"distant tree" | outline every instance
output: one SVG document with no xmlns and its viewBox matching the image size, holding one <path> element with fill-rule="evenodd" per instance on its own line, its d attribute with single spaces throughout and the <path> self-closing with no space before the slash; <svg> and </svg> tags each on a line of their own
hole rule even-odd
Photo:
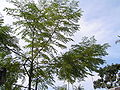
<svg viewBox="0 0 120 90">
<path fill-rule="evenodd" d="M 115 87 L 120 86 L 120 64 L 113 64 L 111 65 L 105 66 L 104 68 L 100 68 L 99 71 L 99 73 L 100 79 L 99 79 L 96 81 L 94 81 L 94 87 L 97 88 L 109 88 L 107 89 Z"/>
<path fill-rule="evenodd" d="M 117 40 L 115 43 L 118 44 L 116 43 L 120 43 L 120 40 Z M 118 37 L 120 38 L 119 34 Z"/>
<path fill-rule="evenodd" d="M 73 90 L 84 90 L 83 86 L 81 85 L 77 86 L 74 86 Z"/>
<path fill-rule="evenodd" d="M 95 38 L 93 37 L 89 39 L 90 38 L 84 37 L 82 41 L 78 44 L 74 45 L 72 45 L 72 47 L 69 51 L 65 52 L 62 56 L 58 56 L 57 60 L 55 61 L 54 61 L 57 68 L 56 67 L 57 71 L 57 74 L 59 79 L 69 81 L 67 82 L 73 83 L 77 80 L 81 80 L 88 76 L 88 75 L 92 75 L 91 72 L 94 71 L 96 72 L 99 66 L 100 65 L 104 63 L 105 62 L 102 58 L 102 56 L 108 55 L 107 54 L 106 49 L 107 49 L 109 45 L 107 44 L 102 44 L 104 45 L 98 44 L 97 45 Z"/>
<path fill-rule="evenodd" d="M 66 85 L 56 87 L 55 90 L 67 90 L 67 85 L 65 84 Z"/>
</svg>

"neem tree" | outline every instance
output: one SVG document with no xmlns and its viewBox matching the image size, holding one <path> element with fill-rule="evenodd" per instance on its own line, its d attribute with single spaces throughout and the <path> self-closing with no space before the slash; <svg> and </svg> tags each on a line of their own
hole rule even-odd
<svg viewBox="0 0 120 90">
<path fill-rule="evenodd" d="M 17 73 L 17 75 L 18 75 L 22 73 L 26 79 L 27 76 L 29 78 L 28 83 L 29 81 L 28 90 L 32 90 L 33 88 L 37 90 L 39 85 L 40 85 L 40 89 L 47 88 L 48 85 L 53 85 L 54 77 L 54 75 L 57 75 L 60 79 L 65 80 L 66 80 L 71 83 L 73 83 L 78 79 L 82 79 L 91 73 L 88 71 L 96 71 L 99 65 L 104 63 L 104 61 L 101 57 L 107 55 L 106 50 L 108 46 L 107 44 L 102 45 L 98 44 L 96 44 L 96 40 L 94 38 L 88 39 L 89 38 L 84 38 L 82 42 L 77 45 L 73 45 L 71 49 L 67 52 L 59 56 L 56 55 L 58 51 L 57 52 L 57 48 L 62 48 L 62 49 L 66 48 L 66 43 L 73 40 L 71 38 L 75 32 L 79 30 L 78 20 L 80 19 L 81 15 L 81 11 L 78 6 L 78 4 L 76 1 L 62 0 L 40 0 L 37 4 L 33 1 L 26 0 L 22 2 L 16 1 L 18 0 L 14 0 L 10 2 L 13 3 L 15 7 L 16 8 L 6 8 L 5 11 L 15 19 L 14 25 L 15 25 L 13 32 L 17 33 L 16 37 L 19 36 L 22 41 L 24 41 L 21 48 L 18 52 L 15 46 L 15 48 L 6 47 L 7 49 L 8 50 L 15 53 L 18 60 L 16 60 L 18 64 L 19 69 Z M 23 87 L 19 85 L 15 86 L 21 87 Z M 18 80 L 18 76 L 17 78 L 14 80 Z M 15 89 L 18 90 L 18 88 Z"/>
</svg>

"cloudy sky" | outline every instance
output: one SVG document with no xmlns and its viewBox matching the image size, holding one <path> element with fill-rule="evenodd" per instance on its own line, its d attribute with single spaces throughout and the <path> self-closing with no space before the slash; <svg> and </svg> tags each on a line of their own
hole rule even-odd
<svg viewBox="0 0 120 90">
<path fill-rule="evenodd" d="M 83 12 L 83 15 L 79 23 L 81 27 L 80 31 L 76 33 L 74 37 L 75 43 L 79 43 L 77 42 L 80 41 L 83 36 L 89 36 L 87 37 L 95 36 L 95 37 L 97 40 L 97 42 L 102 44 L 105 43 L 109 43 L 111 46 L 108 50 L 109 55 L 103 58 L 106 60 L 106 64 L 119 63 L 120 65 L 120 59 L 119 61 L 120 55 L 120 42 L 119 44 L 115 44 L 115 41 L 119 39 L 117 36 L 120 35 L 120 0 L 78 0 L 80 1 L 79 5 Z M 86 79 L 86 82 L 83 82 L 82 85 L 84 86 L 85 90 L 93 90 L 92 83 L 92 78 L 90 76 Z M 4 0 L 0 0 L 0 13 L 1 11 L 2 15 L 6 15 L 4 14 L 6 13 L 1 10 L 6 6 L 12 6 Z M 5 23 L 8 24 L 12 20 L 11 18 L 6 16 L 5 19 Z M 93 76 L 93 80 L 97 78 L 97 76 L 95 76 L 94 78 Z"/>
<path fill-rule="evenodd" d="M 115 41 L 119 39 L 117 36 L 120 35 L 120 4 L 120 0 L 80 0 L 80 4 L 79 4 L 81 8 L 84 12 L 83 13 L 83 17 L 81 19 L 80 23 L 81 27 L 81 31 L 80 32 L 76 34 L 74 38 L 75 38 L 76 42 L 78 41 L 80 37 L 85 36 L 92 37 L 90 36 L 95 36 L 96 40 L 97 38 L 98 43 L 109 43 L 111 47 L 108 50 L 109 55 L 103 58 L 106 60 L 106 64 L 119 63 L 120 65 L 120 44 L 115 44 Z M 94 89 L 90 86 L 91 78 L 89 77 L 84 84 L 85 90 L 92 90 Z M 92 78 L 94 79 L 98 78 L 96 76 Z M 91 84 L 92 85 L 92 82 Z"/>
<path fill-rule="evenodd" d="M 120 55 L 119 56 L 120 48 L 120 44 L 115 44 L 115 41 L 119 39 L 117 36 L 120 34 L 120 18 L 119 20 L 120 14 L 120 0 L 80 0 L 80 4 L 79 4 L 81 8 L 84 12 L 83 11 L 83 16 L 80 23 L 81 27 L 81 32 L 80 30 L 79 35 L 76 35 L 76 40 L 80 38 L 77 36 L 81 36 L 80 37 L 85 35 L 86 36 L 90 36 L 90 37 L 94 35 L 96 39 L 97 39 L 99 43 L 109 43 L 111 46 L 108 50 L 109 55 L 105 58 L 107 63 L 109 64 L 114 63 L 120 63 L 120 59 L 119 61 Z"/>
</svg>

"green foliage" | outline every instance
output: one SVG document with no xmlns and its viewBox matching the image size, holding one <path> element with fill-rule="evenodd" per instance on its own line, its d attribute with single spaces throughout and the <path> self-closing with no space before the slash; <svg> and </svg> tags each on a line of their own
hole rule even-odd
<svg viewBox="0 0 120 90">
<path fill-rule="evenodd" d="M 16 37 L 11 35 L 12 33 L 11 32 L 11 28 L 12 27 L 3 25 L 4 22 L 1 16 L 0 21 L 0 51 L 8 51 L 9 48 L 13 49 L 13 48 L 18 51 L 19 48 L 16 43 L 18 43 L 17 39 L 16 38 Z M 9 51 L 10 51 L 10 50 L 9 49 Z"/>
<path fill-rule="evenodd" d="M 18 9 L 13 9 L 7 8 L 5 9 L 9 15 L 11 15 L 17 18 L 19 18 L 19 21 L 15 22 L 14 24 L 18 26 L 20 28 L 22 27 L 23 29 L 18 33 L 22 35 L 22 39 L 23 39 L 30 44 L 26 45 L 27 48 L 33 47 L 32 46 L 31 44 L 32 40 L 34 38 L 34 47 L 39 48 L 39 47 L 43 47 L 45 48 L 45 52 L 47 51 L 51 52 L 52 49 L 53 51 L 53 44 L 59 47 L 61 47 L 65 48 L 65 47 L 61 42 L 67 43 L 69 41 L 73 39 L 67 37 L 73 35 L 73 33 L 77 31 L 79 26 L 79 25 L 74 22 L 77 21 L 78 21 L 81 15 L 81 10 L 77 9 L 75 10 L 65 5 L 67 4 L 63 3 L 58 3 L 57 0 L 51 1 L 48 2 L 50 3 L 46 6 L 43 5 L 47 3 L 49 3 L 45 0 L 47 2 L 41 3 L 39 4 L 42 6 L 37 5 L 33 2 L 22 2 L 24 3 L 17 2 L 13 2 L 17 8 Z M 34 37 L 33 37 L 32 33 L 33 31 L 34 33 Z"/>
<path fill-rule="evenodd" d="M 113 64 L 111 65 L 105 66 L 104 68 L 100 68 L 99 71 L 99 73 L 100 79 L 99 79 L 96 81 L 94 81 L 94 87 L 97 88 L 109 88 L 107 89 L 115 87 L 120 86 L 120 64 Z"/>
<path fill-rule="evenodd" d="M 93 37 L 89 39 L 86 36 L 85 38 L 84 36 L 83 41 L 76 45 L 72 45 L 72 49 L 71 49 L 67 52 L 62 55 L 61 58 L 59 55 L 58 58 L 54 61 L 56 66 L 57 68 L 58 66 L 57 71 L 58 72 L 57 75 L 58 75 L 60 79 L 64 80 L 68 80 L 66 81 L 73 83 L 77 80 L 76 79 L 82 80 L 80 79 L 85 79 L 83 78 L 88 76 L 86 75 L 91 75 L 90 71 L 91 72 L 93 71 L 97 71 L 97 70 L 99 66 L 100 65 L 104 63 L 104 59 L 103 61 L 102 56 L 108 55 L 107 54 L 106 50 L 109 45 L 107 44 L 99 45 L 101 44 L 96 44 L 96 40 L 93 38 L 95 37 Z"/>
<path fill-rule="evenodd" d="M 18 89 L 14 89 L 17 87 L 15 86 L 13 85 L 17 82 L 18 78 L 20 78 L 21 77 L 22 79 L 21 75 L 23 75 L 19 72 L 22 72 L 20 68 L 20 64 L 15 60 L 13 60 L 12 56 L 8 55 L 7 57 L 7 53 L 3 52 L 1 52 L 0 55 L 0 67 L 2 67 L 6 68 L 7 72 L 6 71 L 5 82 L 3 85 L 5 89 L 6 90 L 14 90 L 12 89 L 16 90 Z"/>
<path fill-rule="evenodd" d="M 0 23 L 0 51 L 4 50 L 2 51 L 0 55 L 1 61 L 0 60 L 0 65 L 7 68 L 7 75 L 8 75 L 6 80 L 5 87 L 9 88 L 9 90 L 11 89 L 20 90 L 21 85 L 12 85 L 15 84 L 19 78 L 28 76 L 29 80 L 29 83 L 28 90 L 31 90 L 31 87 L 35 88 L 35 90 L 37 90 L 36 86 L 40 89 L 46 90 L 47 86 L 49 85 L 53 85 L 54 80 L 54 76 L 56 73 L 60 79 L 65 80 L 66 80 L 72 83 L 76 81 L 76 79 L 82 79 L 88 75 L 88 74 L 91 75 L 90 71 L 96 71 L 99 66 L 100 65 L 104 63 L 104 61 L 101 57 L 107 55 L 106 49 L 108 46 L 108 44 L 102 44 L 104 45 L 96 44 L 96 40 L 93 38 L 88 39 L 87 37 L 83 38 L 82 42 L 76 45 L 72 45 L 72 48 L 67 52 L 60 56 L 56 57 L 55 56 L 55 52 L 57 55 L 57 48 L 62 48 L 62 49 L 66 48 L 66 43 L 70 41 L 73 41 L 71 37 L 75 32 L 79 30 L 79 26 L 78 21 L 80 19 L 81 15 L 81 9 L 78 8 L 78 2 L 74 1 L 64 0 L 40 0 L 37 4 L 33 1 L 29 0 L 23 0 L 25 1 L 21 2 L 18 0 L 11 0 L 11 3 L 14 4 L 15 8 L 6 8 L 7 15 L 11 15 L 15 20 L 14 24 L 16 28 L 12 31 L 10 27 L 1 25 L 3 21 L 1 18 Z M 20 39 L 24 42 L 21 48 L 20 50 L 18 46 L 16 43 L 18 43 L 16 37 L 12 36 L 11 32 L 10 31 L 14 32 L 21 37 Z M 14 52 L 17 56 L 18 57 L 13 58 L 10 52 Z M 10 82 L 7 81 L 12 81 Z"/>
<path fill-rule="evenodd" d="M 17 88 L 12 84 L 15 84 L 16 83 L 18 79 L 22 74 L 20 74 L 21 70 L 20 68 L 20 64 L 16 59 L 18 58 L 13 58 L 12 53 L 12 51 L 17 51 L 15 52 L 19 51 L 19 48 L 17 44 L 16 43 L 18 42 L 16 38 L 17 37 L 10 35 L 12 34 L 11 31 L 11 27 L 9 26 L 4 25 L 3 26 L 4 22 L 2 18 L 1 16 L 0 21 L 0 68 L 4 68 L 8 71 L 6 71 L 6 75 L 4 79 L 5 79 L 5 83 L 0 87 L 4 86 L 2 87 L 6 90 L 11 90 L 15 89 L 13 90 L 19 90 L 14 88 Z"/>
<path fill-rule="evenodd" d="M 38 5 L 34 2 L 27 1 L 23 2 L 13 1 L 12 2 L 16 7 L 15 9 L 7 8 L 5 9 L 8 15 L 12 15 L 13 17 L 18 19 L 19 20 L 13 23 L 18 27 L 17 29 L 19 33 L 22 37 L 21 37 L 24 41 L 28 43 L 28 44 L 24 46 L 26 48 L 34 48 L 33 52 L 35 57 L 34 58 L 40 55 L 42 57 L 41 55 L 43 55 L 46 53 L 51 55 L 52 53 L 57 52 L 55 48 L 53 47 L 56 46 L 61 48 L 65 48 L 67 47 L 63 44 L 72 40 L 69 36 L 73 35 L 73 33 L 77 31 L 79 27 L 79 25 L 75 23 L 79 20 L 79 19 L 81 16 L 81 10 L 76 8 L 77 9 L 73 8 L 70 7 L 72 2 L 66 2 L 63 0 L 63 2 L 59 2 L 56 0 L 46 1 L 48 0 L 43 0 L 44 2 L 42 3 L 41 1 Z M 30 56 L 32 52 L 29 52 L 32 50 L 30 49 L 30 51 L 26 53 Z M 69 7 L 67 4 L 67 3 L 70 5 Z"/>
<path fill-rule="evenodd" d="M 7 8 L 4 10 L 8 13 L 6 14 L 13 16 L 15 19 L 14 26 L 15 24 L 16 29 L 17 35 L 20 35 L 22 40 L 26 43 L 21 51 L 24 55 L 21 57 L 22 59 L 21 61 L 24 66 L 23 71 L 24 69 L 24 74 L 28 76 L 29 78 L 29 90 L 31 89 L 31 83 L 32 81 L 33 85 L 37 84 L 37 82 L 46 87 L 48 84 L 52 85 L 53 79 L 53 75 L 55 72 L 52 66 L 51 65 L 51 60 L 57 52 L 57 49 L 54 47 L 62 48 L 62 49 L 66 48 L 65 44 L 70 41 L 72 41 L 71 36 L 73 36 L 74 33 L 79 30 L 79 26 L 77 23 L 81 16 L 81 11 L 78 7 L 77 5 L 78 3 L 74 1 L 62 0 L 64 1 L 54 0 L 43 0 L 38 2 L 38 4 L 33 1 L 26 0 L 22 2 L 20 2 L 17 0 L 12 0 L 11 3 L 13 3 L 15 7 L 16 8 Z"/>
</svg>

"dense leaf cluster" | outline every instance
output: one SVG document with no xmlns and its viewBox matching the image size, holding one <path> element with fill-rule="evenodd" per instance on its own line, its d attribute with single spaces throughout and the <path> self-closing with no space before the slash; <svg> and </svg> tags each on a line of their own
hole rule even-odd
<svg viewBox="0 0 120 90">
<path fill-rule="evenodd" d="M 102 56 L 108 55 L 106 54 L 108 53 L 104 50 L 108 47 L 108 44 L 102 44 L 104 45 L 96 44 L 96 40 L 93 38 L 95 37 L 93 37 L 89 39 L 86 37 L 84 37 L 82 41 L 81 43 L 80 41 L 80 43 L 76 45 L 72 45 L 72 48 L 67 52 L 60 57 L 59 56 L 57 61 L 56 59 L 56 64 L 58 68 L 58 75 L 60 79 L 67 80 L 69 82 L 74 83 L 76 80 L 77 79 L 81 80 L 82 79 L 85 77 L 87 77 L 87 75 L 91 75 L 92 70 L 93 71 L 97 71 L 99 65 L 103 64 L 104 63 L 104 59 L 103 61 Z"/>
<path fill-rule="evenodd" d="M 18 88 L 14 85 L 13 87 L 13 83 L 14 84 L 17 82 L 18 78 L 22 76 L 21 72 L 22 70 L 20 68 L 20 64 L 15 57 L 13 58 L 11 54 L 12 54 L 12 50 L 13 52 L 16 51 L 16 52 L 19 51 L 19 48 L 17 44 L 17 40 L 16 37 L 11 35 L 12 34 L 11 31 L 11 27 L 9 26 L 4 25 L 3 26 L 4 22 L 2 18 L 1 16 L 0 21 L 0 68 L 3 68 L 8 71 L 5 71 L 6 75 L 5 73 L 4 80 L 6 82 L 2 83 L 1 83 L 2 87 L 6 87 L 1 90 L 5 90 L 3 89 L 7 90 L 11 90 L 15 89 L 15 90 Z M 0 83 L 1 82 L 3 81 L 0 81 Z M 0 74 L 2 74 L 1 72 Z"/>
<path fill-rule="evenodd" d="M 99 79 L 96 81 L 94 81 L 94 87 L 97 88 L 109 88 L 107 89 L 115 87 L 120 86 L 120 64 L 113 64 L 111 65 L 105 66 L 104 68 L 100 68 L 99 71 L 99 73 L 100 79 Z"/>
</svg>

